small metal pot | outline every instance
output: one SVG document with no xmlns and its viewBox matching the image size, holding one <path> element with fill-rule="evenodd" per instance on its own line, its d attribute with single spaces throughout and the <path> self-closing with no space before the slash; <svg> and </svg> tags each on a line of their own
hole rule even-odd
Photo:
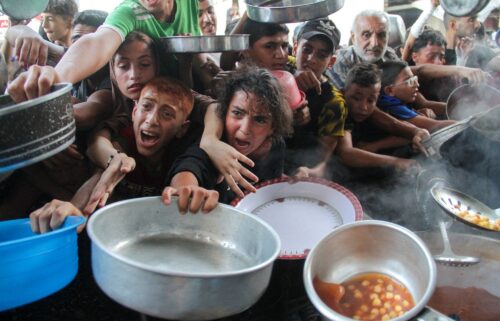
<svg viewBox="0 0 500 321">
<path fill-rule="evenodd" d="M 102 290 L 110 297 L 121 304 L 145 314 L 167 319 L 184 320 L 210 320 L 224 317 L 242 312 L 257 302 L 269 283 L 273 265 L 281 247 L 278 235 L 270 226 L 258 218 L 226 205 L 220 205 L 208 214 L 180 214 L 176 203 L 166 207 L 157 196 L 123 201 L 102 208 L 90 218 L 87 228 L 92 244 L 91 250 L 92 268 L 95 280 Z"/>
<path fill-rule="evenodd" d="M 392 14 L 388 14 L 389 20 L 389 34 L 388 47 L 395 48 L 404 44 L 406 36 L 406 27 L 404 21 L 400 15 Z"/>
<path fill-rule="evenodd" d="M 0 10 L 8 16 L 14 19 L 19 20 L 30 19 L 36 16 L 42 12 L 47 6 L 49 0 L 0 0 Z"/>
<path fill-rule="evenodd" d="M 326 282 L 341 283 L 358 274 L 375 272 L 392 276 L 404 284 L 413 296 L 416 305 L 402 316 L 392 319 L 394 321 L 404 321 L 409 320 L 417 315 L 424 320 L 440 315 L 438 320 L 452 320 L 435 311 L 424 307 L 434 292 L 436 281 L 436 265 L 430 252 L 421 239 L 412 232 L 405 228 L 396 224 L 382 221 L 368 220 L 344 225 L 336 229 L 318 243 L 309 254 L 306 260 L 304 268 L 304 279 L 306 291 L 311 301 L 322 315 L 328 320 L 343 321 L 350 321 L 354 320 L 338 313 L 325 304 L 318 295 L 313 286 L 313 277 L 318 277 Z"/>
<path fill-rule="evenodd" d="M 325 17 L 341 9 L 344 4 L 344 0 L 245 0 L 247 7 L 247 14 L 251 20 L 267 23 L 288 23 L 304 21 Z"/>
<path fill-rule="evenodd" d="M 0 96 L 0 173 L 6 172 L 29 165 L 47 158 L 67 148 L 75 140 L 75 122 L 71 100 L 71 92 L 72 86 L 69 82 L 54 85 L 49 94 L 27 101 L 15 104 L 8 95 Z"/>
</svg>

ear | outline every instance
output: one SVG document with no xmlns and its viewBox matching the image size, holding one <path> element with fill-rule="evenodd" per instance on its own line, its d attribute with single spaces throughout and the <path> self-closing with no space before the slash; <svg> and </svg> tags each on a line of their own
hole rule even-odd
<svg viewBox="0 0 500 321">
<path fill-rule="evenodd" d="M 457 28 L 457 24 L 455 19 L 451 19 L 448 21 L 448 25 L 449 29 L 454 30 L 458 29 Z"/>
<path fill-rule="evenodd" d="M 385 86 L 383 89 L 384 94 L 391 96 L 394 96 L 393 89 L 393 87 L 391 86 Z"/>
<path fill-rule="evenodd" d="M 177 137 L 175 138 L 182 138 L 186 133 L 189 128 L 190 124 L 190 121 L 188 120 L 186 120 L 181 126 L 177 132 L 175 136 Z"/>
<path fill-rule="evenodd" d="M 351 31 L 351 39 L 350 37 L 351 43 L 354 43 L 354 39 L 355 35 L 354 32 Z"/>
<path fill-rule="evenodd" d="M 336 60 L 336 55 L 332 55 L 332 57 L 331 57 L 329 62 L 327 68 L 330 68 L 335 64 Z"/>
<path fill-rule="evenodd" d="M 414 52 L 412 54 L 412 60 L 416 63 L 417 54 Z"/>
</svg>

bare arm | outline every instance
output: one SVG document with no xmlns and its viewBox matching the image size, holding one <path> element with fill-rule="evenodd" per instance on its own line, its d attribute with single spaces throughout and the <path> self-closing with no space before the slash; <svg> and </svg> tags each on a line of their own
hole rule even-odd
<svg viewBox="0 0 500 321">
<path fill-rule="evenodd" d="M 489 79 L 490 77 L 487 73 L 482 71 L 481 69 L 458 66 L 443 65 L 427 64 L 423 64 L 416 66 L 412 66 L 410 67 L 413 73 L 421 78 L 426 79 L 430 79 L 446 77 L 457 77 L 460 79 L 467 79 L 470 83 L 474 84 L 483 82 Z"/>
<path fill-rule="evenodd" d="M 96 125 L 100 121 L 110 114 L 113 105 L 112 100 L 111 90 L 105 89 L 101 89 L 91 94 L 88 98 L 86 102 L 79 103 L 74 105 L 73 108 L 75 117 L 76 125 L 79 130 L 84 130 L 89 129 Z"/>
<path fill-rule="evenodd" d="M 326 172 L 328 163 L 337 146 L 340 137 L 334 136 L 336 137 L 328 136 L 323 136 L 320 138 L 321 146 L 321 161 L 315 166 L 311 168 L 305 167 L 306 166 L 299 167 L 297 171 L 296 176 L 301 177 L 325 177 Z"/>
<path fill-rule="evenodd" d="M 224 70 L 232 70 L 234 67 L 238 59 L 238 57 L 240 53 L 238 52 L 223 52 L 221 56 L 220 65 L 220 67 Z M 245 11 L 231 32 L 230 35 L 237 34 L 241 34 L 248 18 L 247 12 Z"/>
</svg>

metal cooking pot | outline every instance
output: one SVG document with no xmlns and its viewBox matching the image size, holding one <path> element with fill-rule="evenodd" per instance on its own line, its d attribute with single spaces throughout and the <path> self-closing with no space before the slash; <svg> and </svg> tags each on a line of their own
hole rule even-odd
<svg viewBox="0 0 500 321">
<path fill-rule="evenodd" d="M 325 17 L 341 9 L 344 4 L 344 0 L 245 0 L 247 7 L 247 14 L 251 20 L 267 23 L 290 23 L 310 20 Z"/>
<path fill-rule="evenodd" d="M 181 36 L 161 37 L 160 40 L 164 47 L 166 52 L 173 53 L 191 53 L 214 52 L 237 51 L 243 51 L 249 48 L 249 34 L 240 34 L 238 35 L 214 36 Z"/>
<path fill-rule="evenodd" d="M 8 95 L 0 96 L 0 173 L 11 171 L 29 165 L 47 158 L 67 148 L 75 140 L 75 122 L 71 100 L 71 92 L 72 86 L 69 82 L 54 85 L 49 94 L 27 101 L 15 104 Z"/>
<path fill-rule="evenodd" d="M 91 250 L 92 268 L 95 279 L 102 290 L 110 297 L 121 304 L 145 314 L 163 318 L 179 320 L 210 320 L 228 316 L 244 311 L 254 304 L 264 292 L 269 283 L 273 265 L 281 247 L 278 235 L 271 227 L 257 217 L 226 205 L 220 205 L 208 214 L 180 215 L 176 203 L 168 207 L 161 203 L 160 197 L 149 197 L 118 202 L 100 209 L 90 218 L 87 228 L 92 244 Z"/>
<path fill-rule="evenodd" d="M 473 85 L 469 84 L 465 84 L 458 87 L 453 90 L 448 97 L 446 104 L 446 115 L 448 119 L 458 120 L 462 120 L 477 113 L 485 111 L 498 104 L 500 100 L 500 91 L 492 86 L 484 84 Z"/>
<path fill-rule="evenodd" d="M 430 252 L 422 241 L 413 232 L 396 224 L 382 221 L 368 220 L 344 225 L 336 229 L 320 241 L 312 250 L 307 257 L 304 268 L 304 279 L 306 291 L 310 299 L 321 314 L 329 320 L 342 321 L 352 321 L 353 319 L 344 316 L 336 312 L 323 302 L 316 292 L 313 286 L 313 277 L 317 277 L 326 282 L 341 283 L 358 274 L 375 272 L 391 276 L 403 283 L 413 296 L 415 303 L 413 308 L 401 316 L 393 319 L 393 321 L 404 321 L 409 320 L 418 315 L 420 320 L 430 320 L 434 318 L 438 320 L 452 320 L 425 306 L 433 294 L 436 282 L 436 265 Z"/>
<path fill-rule="evenodd" d="M 388 14 L 389 20 L 389 34 L 388 47 L 395 48 L 404 44 L 406 35 L 406 27 L 404 22 L 401 16 L 393 14 Z"/>
<path fill-rule="evenodd" d="M 0 10 L 8 16 L 14 19 L 19 20 L 30 19 L 36 16 L 44 10 L 47 6 L 49 0 L 0 0 Z"/>
<path fill-rule="evenodd" d="M 451 15 L 456 17 L 471 16 L 478 14 L 488 4 L 490 0 L 440 0 L 440 4 L 444 10 Z"/>
</svg>

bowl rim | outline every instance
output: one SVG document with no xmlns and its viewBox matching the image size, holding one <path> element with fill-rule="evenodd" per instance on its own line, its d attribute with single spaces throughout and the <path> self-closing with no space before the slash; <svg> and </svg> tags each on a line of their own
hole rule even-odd
<svg viewBox="0 0 500 321">
<path fill-rule="evenodd" d="M 333 315 L 337 321 L 355 320 L 342 315 L 328 306 L 317 294 L 312 284 L 311 268 L 312 260 L 316 251 L 334 235 L 354 227 L 367 225 L 391 228 L 403 233 L 418 244 L 429 264 L 429 281 L 420 300 L 415 302 L 415 306 L 403 315 L 399 317 L 392 319 L 394 321 L 409 320 L 418 314 L 425 306 L 430 299 L 435 289 L 437 281 L 437 268 L 432 254 L 423 240 L 417 234 L 403 226 L 388 221 L 374 220 L 367 220 L 363 221 L 358 221 L 340 226 L 323 238 L 311 251 L 307 257 L 304 264 L 303 275 L 303 280 L 306 292 L 313 304 L 323 316 L 329 318 Z"/>
<path fill-rule="evenodd" d="M 34 234 L 30 236 L 20 238 L 3 242 L 0 242 L 0 248 L 14 245 L 22 243 L 34 241 L 45 238 L 55 236 L 66 232 L 70 230 L 75 229 L 86 221 L 86 218 L 82 216 L 73 215 L 67 216 L 63 224 L 58 229 L 45 233 Z M 24 218 L 22 219 L 17 219 L 0 222 L 0 226 L 1 225 L 5 227 L 10 227 L 14 226 L 19 225 L 29 224 L 30 218 Z"/>
<path fill-rule="evenodd" d="M 70 92 L 73 87 L 72 83 L 66 82 L 60 82 L 62 83 L 57 83 L 53 85 L 54 91 L 48 93 L 42 96 L 17 103 L 13 103 L 12 105 L 0 108 L 0 117 L 10 114 L 10 113 L 23 110 L 51 100 Z M 9 96 L 8 94 L 1 97 Z"/>
<path fill-rule="evenodd" d="M 119 207 L 132 202 L 159 202 L 164 206 L 161 202 L 161 196 L 153 196 L 151 197 L 144 197 L 129 199 L 113 203 L 102 208 L 95 212 L 89 219 L 86 230 L 93 246 L 97 246 L 100 250 L 112 258 L 130 266 L 147 272 L 151 272 L 164 275 L 179 277 L 200 278 L 229 277 L 247 274 L 256 271 L 263 269 L 273 263 L 277 258 L 281 249 L 281 241 L 276 231 L 266 222 L 254 215 L 240 210 L 232 206 L 220 203 L 217 205 L 231 210 L 241 215 L 247 216 L 249 218 L 256 221 L 265 227 L 277 244 L 274 251 L 265 261 L 251 267 L 227 272 L 198 273 L 174 271 L 169 271 L 163 268 L 153 267 L 141 262 L 136 261 L 112 251 L 106 246 L 101 241 L 94 232 L 93 227 L 99 216 L 105 215 L 106 212 L 115 207 Z M 169 206 L 177 206 L 177 197 L 172 197 L 172 204 Z M 210 215 L 210 213 L 204 214 L 198 213 L 202 215 Z"/>
</svg>

